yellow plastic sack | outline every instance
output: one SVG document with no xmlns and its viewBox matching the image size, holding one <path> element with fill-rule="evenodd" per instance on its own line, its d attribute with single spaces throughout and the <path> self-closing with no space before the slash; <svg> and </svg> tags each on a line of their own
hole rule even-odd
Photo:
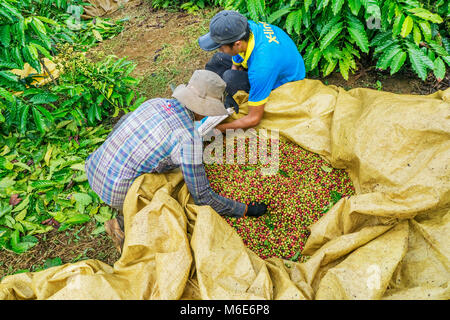
<svg viewBox="0 0 450 320">
<path fill-rule="evenodd" d="M 30 76 L 32 76 L 33 80 L 31 83 L 32 86 L 42 86 L 58 78 L 60 73 L 56 66 L 56 64 L 47 58 L 42 58 L 43 64 L 41 62 L 41 72 L 39 72 L 27 63 L 25 63 L 23 69 L 13 69 L 9 71 L 23 78 Z"/>
<path fill-rule="evenodd" d="M 87 0 L 90 4 L 83 7 L 84 11 L 84 16 L 91 17 L 102 16 L 115 11 L 121 7 L 119 6 L 125 5 L 130 0 Z"/>
<path fill-rule="evenodd" d="M 276 258 L 263 260 L 245 246 L 236 232 L 210 206 L 195 206 L 179 171 L 163 174 L 146 174 L 137 178 L 127 194 L 124 207 L 125 225 L 125 242 L 122 257 L 111 267 L 94 259 L 55 267 L 38 272 L 13 275 L 4 278 L 0 285 L 0 299 L 288 299 L 450 299 L 450 259 L 449 237 L 450 231 L 450 89 L 425 96 L 395 94 L 368 89 L 345 90 L 335 86 L 326 86 L 320 81 L 307 79 L 284 85 L 273 91 L 266 105 L 264 118 L 258 127 L 279 130 L 281 134 L 304 148 L 319 154 L 335 167 L 347 169 L 356 187 L 357 195 L 342 199 L 311 227 L 311 234 L 302 253 L 311 256 L 306 263 L 296 263 Z M 239 92 L 235 97 L 241 104 L 240 118 L 247 112 L 246 94 Z"/>
</svg>

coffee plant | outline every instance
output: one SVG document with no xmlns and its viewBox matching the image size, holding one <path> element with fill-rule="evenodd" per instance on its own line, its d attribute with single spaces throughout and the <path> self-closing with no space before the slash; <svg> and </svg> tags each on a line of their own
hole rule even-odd
<svg viewBox="0 0 450 320">
<path fill-rule="evenodd" d="M 425 80 L 430 72 L 440 81 L 446 74 L 446 65 L 450 66 L 450 50 L 449 33 L 450 19 L 449 2 L 444 0 L 309 0 L 302 1 L 294 0 L 212 0 L 205 3 L 209 5 L 219 5 L 225 9 L 238 11 L 254 21 L 264 21 L 281 27 L 292 37 L 305 61 L 306 69 L 309 74 L 326 76 L 337 69 L 347 81 L 349 73 L 354 73 L 358 68 L 358 62 L 364 58 L 369 59 L 376 68 L 389 71 L 391 75 L 403 69 L 410 67 L 420 79 Z M 197 1 L 178 1 L 174 4 L 181 6 L 183 2 L 197 5 Z M 152 1 L 156 7 L 164 1 Z M 205 1 L 198 1 L 202 6 Z"/>
<path fill-rule="evenodd" d="M 110 22 L 105 19 L 97 18 L 85 21 L 78 18 L 83 12 L 83 5 L 90 5 L 79 0 L 68 1 L 64 0 L 1 0 L 0 5 L 0 70 L 23 69 L 25 63 L 27 63 L 39 72 L 42 72 L 41 63 L 42 56 L 51 59 L 56 54 L 55 45 L 59 43 L 70 43 L 86 49 L 98 42 L 114 36 L 123 30 L 123 20 L 119 20 L 114 23 Z M 0 86 L 8 86 L 2 80 L 9 80 L 11 74 L 7 72 L 1 72 L 0 77 Z"/>
<path fill-rule="evenodd" d="M 86 57 L 84 53 L 76 51 L 66 44 L 58 48 L 60 54 L 54 58 L 60 71 L 60 77 L 56 80 L 43 87 L 35 87 L 27 84 L 27 79 L 20 79 L 16 76 L 10 79 L 9 88 L 14 88 L 18 91 L 14 94 L 0 87 L 0 121 L 2 125 L 0 131 L 8 135 L 11 131 L 16 130 L 23 135 L 30 129 L 36 129 L 42 133 L 48 131 L 56 124 L 61 121 L 73 119 L 78 126 L 95 125 L 104 120 L 106 116 L 116 117 L 120 111 L 127 112 L 132 111 L 145 101 L 145 97 L 136 94 L 135 89 L 140 80 L 130 76 L 136 65 L 122 58 L 118 58 L 114 56 L 109 56 L 98 62 L 94 62 Z"/>
<path fill-rule="evenodd" d="M 43 135 L 35 130 L 28 130 L 24 136 L 14 133 L 7 135 L 0 135 L 0 248 L 19 253 L 23 253 L 38 243 L 38 239 L 33 235 L 47 232 L 55 228 L 62 231 L 73 225 L 85 223 L 91 219 L 97 222 L 97 228 L 94 233 L 104 232 L 103 222 L 112 217 L 112 212 L 90 188 L 85 174 L 84 163 L 87 156 L 97 148 L 106 138 L 110 130 L 102 126 L 78 128 L 73 119 L 61 122 L 50 131 Z"/>
</svg>

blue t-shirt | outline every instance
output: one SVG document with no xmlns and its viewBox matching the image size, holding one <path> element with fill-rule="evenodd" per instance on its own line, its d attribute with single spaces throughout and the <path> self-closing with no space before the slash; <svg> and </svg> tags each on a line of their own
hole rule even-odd
<svg viewBox="0 0 450 320">
<path fill-rule="evenodd" d="M 249 101 L 249 106 L 257 106 L 266 103 L 271 91 L 288 82 L 305 79 L 305 67 L 303 59 L 291 38 L 281 29 L 276 26 L 262 22 L 256 23 L 253 21 L 249 21 L 251 33 L 246 52 L 233 57 L 233 63 L 248 69 L 248 75 L 250 84 Z"/>
</svg>

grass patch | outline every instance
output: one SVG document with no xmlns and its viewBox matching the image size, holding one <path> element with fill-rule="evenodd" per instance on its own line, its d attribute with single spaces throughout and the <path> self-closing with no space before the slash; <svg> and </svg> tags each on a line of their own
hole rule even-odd
<svg viewBox="0 0 450 320">
<path fill-rule="evenodd" d="M 214 10 L 196 14 L 200 22 L 191 25 L 171 31 L 168 36 L 173 41 L 163 43 L 160 49 L 155 52 L 154 63 L 144 75 L 138 89 L 143 94 L 149 98 L 164 97 L 170 97 L 171 93 L 170 84 L 177 85 L 188 82 L 194 71 L 198 69 L 203 69 L 213 53 L 203 51 L 198 45 L 197 41 L 198 37 L 208 32 L 210 19 L 218 10 Z"/>
</svg>

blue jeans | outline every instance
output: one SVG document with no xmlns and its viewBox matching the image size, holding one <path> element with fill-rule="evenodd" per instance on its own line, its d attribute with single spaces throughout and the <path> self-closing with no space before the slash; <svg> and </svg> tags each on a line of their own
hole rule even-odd
<svg viewBox="0 0 450 320">
<path fill-rule="evenodd" d="M 231 56 L 221 52 L 215 54 L 206 65 L 205 69 L 216 73 L 227 83 L 226 89 L 225 108 L 234 107 L 237 114 L 239 110 L 239 107 L 236 102 L 233 98 L 233 96 L 237 91 L 242 90 L 248 93 L 250 90 L 250 85 L 247 71 L 233 70 L 231 68 L 233 64 Z"/>
</svg>

